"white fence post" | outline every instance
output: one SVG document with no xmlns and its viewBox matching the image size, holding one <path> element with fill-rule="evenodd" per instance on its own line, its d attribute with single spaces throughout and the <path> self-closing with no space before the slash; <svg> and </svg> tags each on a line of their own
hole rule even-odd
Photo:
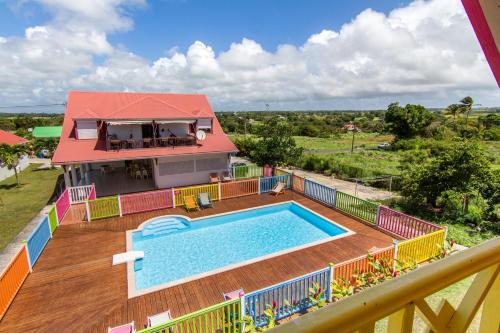
<svg viewBox="0 0 500 333">
<path fill-rule="evenodd" d="M 329 277 L 330 281 L 328 291 L 329 289 L 329 293 L 327 296 L 328 302 L 332 303 L 333 299 L 332 285 L 334 278 L 334 263 L 329 263 Z"/>
<path fill-rule="evenodd" d="M 119 212 L 119 216 L 121 217 L 123 216 L 122 211 L 121 203 L 120 194 L 117 195 L 118 204 Z"/>
<path fill-rule="evenodd" d="M 220 180 L 218 183 L 218 200 L 221 201 L 222 199 L 221 184 Z"/>
<path fill-rule="evenodd" d="M 91 217 L 89 204 L 87 199 L 85 202 L 86 207 L 87 217 L 89 224 L 91 221 Z"/>
<path fill-rule="evenodd" d="M 397 240 L 393 240 L 394 250 L 394 254 L 393 267 L 393 271 L 395 271 L 396 267 L 396 263 L 398 252 L 398 245 L 399 241 Z"/>
<path fill-rule="evenodd" d="M 239 295 L 240 301 L 240 310 L 241 316 L 240 314 L 240 319 L 242 322 L 242 328 L 241 332 L 245 332 L 245 329 L 243 320 L 246 315 L 245 296 L 244 292 L 242 290 Z"/>
<path fill-rule="evenodd" d="M 261 179 L 263 178 L 259 177 L 258 178 L 258 193 L 260 196 L 261 192 Z"/>
<path fill-rule="evenodd" d="M 28 246 L 28 244 L 27 240 L 23 240 L 22 242 L 24 245 L 22 246 L 25 246 L 26 250 L 26 255 L 29 267 L 29 270 L 31 274 L 32 272 L 32 264 L 30 258 Z"/>
<path fill-rule="evenodd" d="M 175 188 L 173 187 L 171 188 L 172 194 L 173 208 L 177 207 L 176 206 L 175 199 Z"/>
</svg>

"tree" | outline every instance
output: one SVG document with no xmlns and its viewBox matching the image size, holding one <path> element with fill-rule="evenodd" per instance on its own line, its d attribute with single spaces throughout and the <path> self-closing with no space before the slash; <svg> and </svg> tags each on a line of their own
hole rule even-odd
<svg viewBox="0 0 500 333">
<path fill-rule="evenodd" d="M 451 104 L 444 109 L 444 114 L 448 114 L 453 116 L 453 120 L 455 121 L 457 116 L 461 112 L 460 105 L 456 104 Z"/>
<path fill-rule="evenodd" d="M 25 154 L 27 150 L 24 145 L 13 145 L 11 146 L 3 143 L 0 147 L 0 157 L 1 163 L 5 165 L 10 170 L 14 170 L 16 181 L 18 187 L 20 186 L 19 177 L 17 167 L 18 167 L 20 158 Z"/>
<path fill-rule="evenodd" d="M 471 197 L 481 197 L 490 202 L 497 190 L 495 176 L 491 170 L 491 164 L 485 153 L 476 142 L 461 140 L 454 142 L 445 149 L 432 152 L 426 151 L 414 151 L 403 160 L 402 167 L 402 185 L 401 194 L 417 205 L 428 204 L 434 207 L 438 206 L 438 198 L 449 197 L 451 192 L 455 198 L 458 194 L 463 197 L 463 212 L 468 214 L 468 202 Z"/>
<path fill-rule="evenodd" d="M 298 159 L 302 154 L 303 149 L 296 146 L 295 141 L 292 136 L 292 128 L 284 122 L 279 122 L 275 120 L 271 120 L 268 124 L 262 131 L 261 136 L 257 141 L 254 149 L 251 153 L 250 156 L 253 161 L 260 165 L 264 165 L 266 164 L 276 166 L 285 165 Z"/>
<path fill-rule="evenodd" d="M 404 108 L 398 105 L 400 103 L 391 103 L 388 107 L 387 111 L 385 114 L 385 121 L 387 130 L 396 136 L 396 139 L 407 138 L 411 138 L 423 132 L 432 122 L 432 114 L 420 105 L 407 104 Z"/>
<path fill-rule="evenodd" d="M 460 100 L 460 108 L 462 111 L 462 113 L 466 113 L 466 126 L 468 123 L 468 119 L 469 113 L 472 111 L 472 107 L 474 103 L 473 99 L 469 96 L 467 96 Z"/>
</svg>

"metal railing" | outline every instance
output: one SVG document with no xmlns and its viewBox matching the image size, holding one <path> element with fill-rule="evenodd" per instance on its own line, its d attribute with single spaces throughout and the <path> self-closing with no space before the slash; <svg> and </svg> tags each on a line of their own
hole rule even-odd
<svg viewBox="0 0 500 333">
<path fill-rule="evenodd" d="M 188 135 L 190 136 L 159 138 L 153 138 L 131 139 L 116 139 L 108 138 L 106 141 L 106 146 L 107 150 L 135 149 L 149 148 L 166 147 L 185 146 L 189 146 L 196 145 L 197 141 L 195 137 Z"/>
</svg>

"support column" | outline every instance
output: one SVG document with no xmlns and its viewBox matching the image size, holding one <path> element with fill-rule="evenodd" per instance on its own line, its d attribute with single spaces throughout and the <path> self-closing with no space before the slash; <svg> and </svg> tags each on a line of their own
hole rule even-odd
<svg viewBox="0 0 500 333">
<path fill-rule="evenodd" d="M 86 163 L 84 164 L 85 168 L 85 172 L 84 176 L 85 180 L 85 185 L 90 185 L 90 178 L 89 174 L 90 170 L 90 164 Z"/>
<path fill-rule="evenodd" d="M 82 182 L 82 185 L 86 185 L 85 182 L 85 164 L 80 164 L 79 170 L 81 182 Z"/>
<path fill-rule="evenodd" d="M 71 165 L 71 178 L 73 186 L 78 186 L 78 181 L 76 171 L 76 169 L 75 165 Z"/>
<path fill-rule="evenodd" d="M 64 173 L 65 188 L 71 187 L 71 184 L 69 172 L 69 166 L 63 165 Z"/>
</svg>

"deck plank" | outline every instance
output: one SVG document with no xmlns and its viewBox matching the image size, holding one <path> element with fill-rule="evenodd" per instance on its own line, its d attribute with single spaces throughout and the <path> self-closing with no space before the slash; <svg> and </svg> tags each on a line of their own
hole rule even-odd
<svg viewBox="0 0 500 333">
<path fill-rule="evenodd" d="M 329 262 L 339 262 L 365 254 L 371 247 L 384 247 L 392 244 L 392 237 L 352 218 L 296 193 L 288 192 L 278 198 L 268 195 L 257 195 L 215 202 L 215 208 L 188 214 L 192 218 L 221 213 L 289 200 L 293 200 L 354 231 L 357 234 L 269 259 L 131 299 L 127 297 L 126 269 L 124 265 L 111 266 L 111 255 L 125 251 L 125 231 L 135 228 L 149 218 L 169 214 L 187 215 L 182 208 L 168 209 L 84 223 L 75 220 L 75 216 L 81 216 L 81 207 L 77 207 L 78 212 L 67 215 L 68 219 L 55 232 L 34 268 L 33 273 L 29 275 L 11 306 L 0 323 L 0 332 L 106 332 L 107 328 L 135 320 L 137 329 L 144 328 L 147 316 L 170 309 L 174 318 L 182 315 L 223 301 L 222 294 L 242 287 L 247 293 L 327 266 Z"/>
</svg>

